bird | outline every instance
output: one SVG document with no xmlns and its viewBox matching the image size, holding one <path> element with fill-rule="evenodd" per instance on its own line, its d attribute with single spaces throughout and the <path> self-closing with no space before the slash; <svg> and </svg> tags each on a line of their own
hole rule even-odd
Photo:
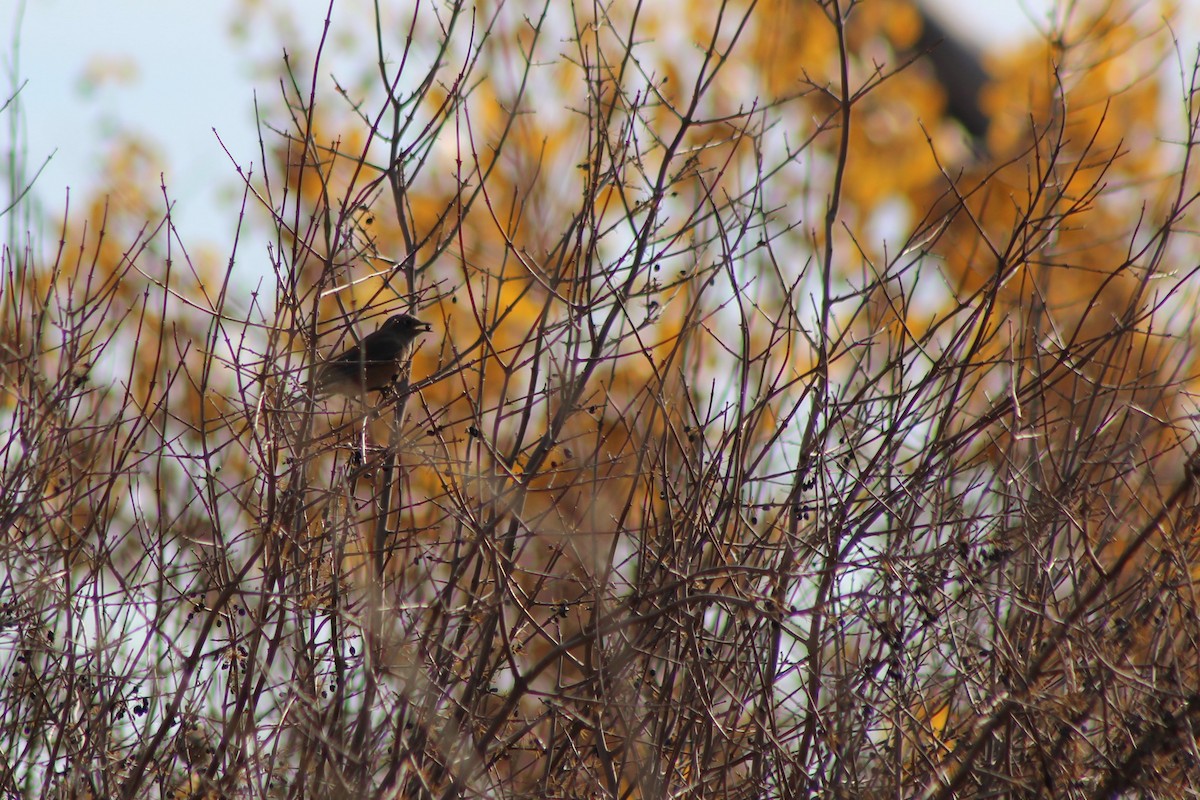
<svg viewBox="0 0 1200 800">
<path fill-rule="evenodd" d="M 319 365 L 305 385 L 306 393 L 311 390 L 317 395 L 337 394 L 350 397 L 360 397 L 369 392 L 389 389 L 411 356 L 417 336 L 432 329 L 430 325 L 409 314 L 398 314 L 389 318 L 374 332 L 366 336 L 356 345 Z"/>
</svg>

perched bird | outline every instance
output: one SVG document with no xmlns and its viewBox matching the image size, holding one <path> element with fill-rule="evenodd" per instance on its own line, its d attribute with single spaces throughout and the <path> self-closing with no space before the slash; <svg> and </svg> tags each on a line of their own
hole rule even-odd
<svg viewBox="0 0 1200 800">
<path fill-rule="evenodd" d="M 408 314 L 400 314 L 391 317 L 376 331 L 366 336 L 357 344 L 336 357 L 326 361 L 315 369 L 305 388 L 314 390 L 317 395 L 336 394 L 355 397 L 390 387 L 410 357 L 416 339 L 420 334 L 431 330 L 431 326 Z"/>
</svg>

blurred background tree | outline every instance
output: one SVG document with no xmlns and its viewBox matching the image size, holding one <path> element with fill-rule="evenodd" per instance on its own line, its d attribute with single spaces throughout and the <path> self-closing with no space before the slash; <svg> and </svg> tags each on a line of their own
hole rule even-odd
<svg viewBox="0 0 1200 800">
<path fill-rule="evenodd" d="M 1162 12 L 1133 2 L 1066 3 L 1035 43 L 983 58 L 910 0 L 567 6 L 550 3 L 341 3 L 318 41 L 304 36 L 286 4 L 247 4 L 233 37 L 268 19 L 286 56 L 259 67 L 280 77 L 277 96 L 257 98 L 260 152 L 228 154 L 243 191 L 228 210 L 233 238 L 219 248 L 183 241 L 152 143 L 116 138 L 98 195 L 64 214 L 57 249 L 39 241 L 13 139 L 0 345 L 5 583 L 2 604 L 4 789 L 14 795 L 123 797 L 806 796 L 1118 795 L 1189 796 L 1197 781 L 1194 421 L 1194 249 L 1190 244 L 1196 72 L 1171 40 Z M 394 390 L 365 398 L 314 398 L 302 387 L 310 369 L 403 310 L 433 324 Z"/>
</svg>

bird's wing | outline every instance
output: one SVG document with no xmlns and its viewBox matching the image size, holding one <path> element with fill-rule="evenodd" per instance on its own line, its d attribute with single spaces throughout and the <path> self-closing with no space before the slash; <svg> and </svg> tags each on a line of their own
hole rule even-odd
<svg viewBox="0 0 1200 800">
<path fill-rule="evenodd" d="M 395 359 L 397 349 L 393 337 L 384 333 L 378 332 L 365 338 L 361 344 L 365 352 L 364 359 L 366 363 L 386 363 Z M 355 346 L 353 360 L 355 364 L 360 357 L 358 353 L 359 347 Z"/>
</svg>

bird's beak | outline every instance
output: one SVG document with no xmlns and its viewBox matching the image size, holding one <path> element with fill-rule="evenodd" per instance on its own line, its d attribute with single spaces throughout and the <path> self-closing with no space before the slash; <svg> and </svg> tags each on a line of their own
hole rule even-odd
<svg viewBox="0 0 1200 800">
<path fill-rule="evenodd" d="M 432 332 L 432 325 L 428 323 L 423 322 L 420 323 L 421 327 L 421 332 Z"/>
</svg>

